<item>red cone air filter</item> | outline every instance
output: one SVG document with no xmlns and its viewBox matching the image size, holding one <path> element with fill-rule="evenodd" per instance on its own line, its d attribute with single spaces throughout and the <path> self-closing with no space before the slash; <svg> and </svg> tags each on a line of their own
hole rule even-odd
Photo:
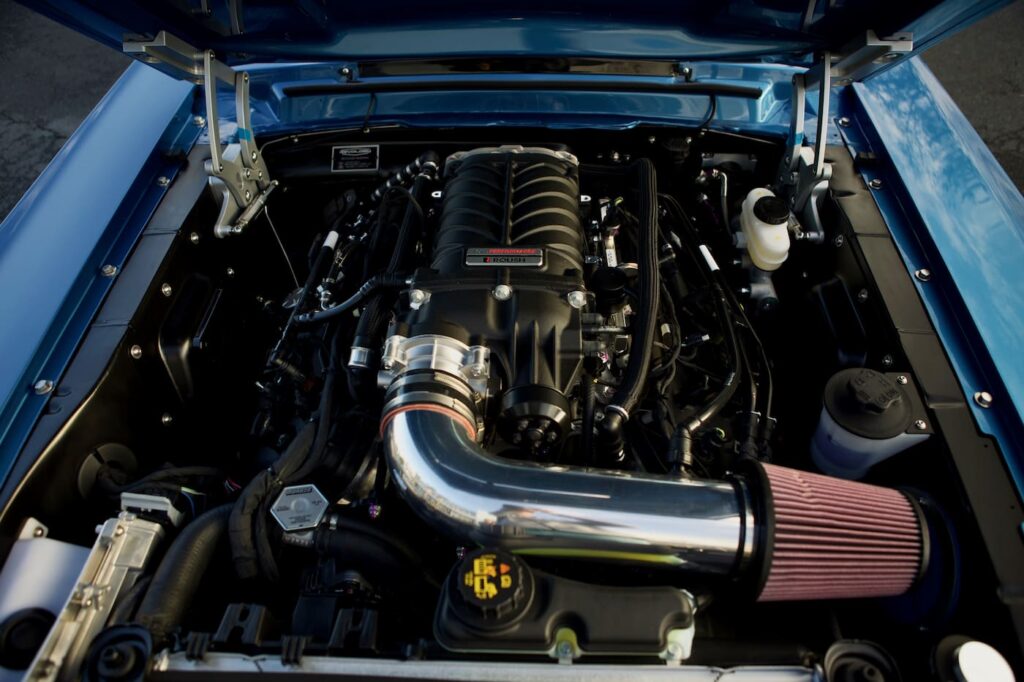
<svg viewBox="0 0 1024 682">
<path fill-rule="evenodd" d="M 911 587 L 919 573 L 923 555 L 922 528 L 917 512 L 903 492 L 771 465 L 764 465 L 772 497 L 774 512 L 774 527 L 771 539 L 769 574 L 758 601 L 803 600 L 890 596 L 902 594 Z"/>
</svg>

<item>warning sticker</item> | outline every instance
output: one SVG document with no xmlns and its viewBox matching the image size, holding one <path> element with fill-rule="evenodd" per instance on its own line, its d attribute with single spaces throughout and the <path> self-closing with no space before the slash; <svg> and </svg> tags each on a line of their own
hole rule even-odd
<svg viewBox="0 0 1024 682">
<path fill-rule="evenodd" d="M 542 267 L 544 259 L 544 249 L 536 248 L 510 247 L 486 247 L 484 248 L 468 248 L 466 252 L 465 265 L 480 267 Z"/>
<path fill-rule="evenodd" d="M 332 172 L 341 173 L 376 171 L 379 167 L 379 145 L 345 145 L 341 146 L 334 146 L 332 150 Z"/>
<path fill-rule="evenodd" d="M 512 587 L 511 567 L 506 563 L 497 561 L 496 554 L 484 554 L 473 559 L 472 568 L 464 574 L 463 579 L 465 586 L 472 587 L 476 597 L 481 600 L 488 601 L 494 599 L 499 593 Z"/>
</svg>

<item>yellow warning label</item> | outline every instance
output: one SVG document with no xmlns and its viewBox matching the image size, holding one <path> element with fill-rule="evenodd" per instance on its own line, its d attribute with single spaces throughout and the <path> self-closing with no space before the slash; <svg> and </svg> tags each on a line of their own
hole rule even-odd
<svg viewBox="0 0 1024 682">
<path fill-rule="evenodd" d="M 466 572 L 463 577 L 464 585 L 472 587 L 477 598 L 483 600 L 491 600 L 499 594 L 499 589 L 504 590 L 512 587 L 511 566 L 505 563 L 497 562 L 496 554 L 483 554 L 473 560 L 472 569 Z"/>
</svg>

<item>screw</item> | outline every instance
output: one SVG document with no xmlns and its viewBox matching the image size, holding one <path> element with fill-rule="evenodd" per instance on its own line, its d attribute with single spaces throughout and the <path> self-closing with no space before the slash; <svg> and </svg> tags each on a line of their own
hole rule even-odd
<svg viewBox="0 0 1024 682">
<path fill-rule="evenodd" d="M 910 382 L 909 381 L 908 377 L 904 375 L 899 375 L 896 380 L 898 384 L 902 385 L 906 385 Z"/>
<path fill-rule="evenodd" d="M 46 395 L 53 391 L 54 387 L 54 381 L 46 379 L 41 379 L 34 384 L 34 390 L 37 395 Z"/>
<path fill-rule="evenodd" d="M 40 527 L 36 527 L 33 531 L 33 536 L 39 538 L 39 537 L 43 537 L 45 534 L 44 528 Z"/>
<path fill-rule="evenodd" d="M 691 145 L 693 141 L 693 138 L 691 137 L 687 137 L 684 139 L 684 143 L 687 145 Z"/>
<path fill-rule="evenodd" d="M 922 268 L 914 272 L 916 278 L 920 281 L 924 282 L 928 282 L 931 278 L 932 274 L 929 269 Z"/>
<path fill-rule="evenodd" d="M 206 125 L 206 120 L 202 115 L 198 115 L 193 117 L 193 123 L 198 127 L 202 127 Z"/>
<path fill-rule="evenodd" d="M 118 526 L 115 530 L 114 535 L 118 537 L 124 535 L 125 531 L 123 527 L 122 526 Z"/>
<path fill-rule="evenodd" d="M 346 78 L 346 79 L 351 80 L 352 76 L 352 69 L 348 66 L 340 68 L 340 74 Z"/>
<path fill-rule="evenodd" d="M 163 413 L 161 417 L 161 421 L 162 425 L 166 426 L 170 426 L 173 422 L 173 416 L 168 413 Z"/>
<path fill-rule="evenodd" d="M 833 243 L 836 248 L 840 248 L 845 244 L 845 239 L 843 235 L 838 235 L 834 238 Z"/>
<path fill-rule="evenodd" d="M 157 180 L 158 186 L 163 187 L 167 187 L 170 183 L 170 179 L 165 176 L 160 176 Z"/>
<path fill-rule="evenodd" d="M 974 394 L 974 399 L 977 405 L 983 408 L 987 409 L 991 407 L 994 401 L 992 394 L 986 391 L 979 391 Z"/>
<path fill-rule="evenodd" d="M 890 367 L 894 364 L 894 360 L 891 354 L 885 354 L 882 359 L 882 365 L 885 367 Z"/>
<path fill-rule="evenodd" d="M 691 79 L 693 74 L 693 69 L 690 67 L 684 67 L 682 70 L 682 74 L 687 81 Z"/>
<path fill-rule="evenodd" d="M 235 272 L 233 268 L 229 267 L 226 270 L 226 274 L 229 278 L 234 277 L 236 273 Z"/>
<path fill-rule="evenodd" d="M 251 191 L 249 190 L 245 190 L 244 197 L 245 197 L 245 201 L 248 202 L 251 200 Z"/>
<path fill-rule="evenodd" d="M 141 358 L 143 354 L 143 348 L 139 345 L 132 345 L 130 349 L 130 355 L 132 358 L 137 360 Z"/>
<path fill-rule="evenodd" d="M 189 236 L 190 242 L 193 244 L 198 244 L 200 240 L 200 235 L 196 232 L 191 232 Z"/>
<path fill-rule="evenodd" d="M 837 122 L 840 127 L 848 127 L 850 124 L 850 120 L 849 118 L 844 116 L 845 117 L 840 117 Z"/>
<path fill-rule="evenodd" d="M 582 309 L 586 304 L 586 292 L 579 290 L 575 290 L 567 293 L 567 299 L 570 306 L 576 309 Z"/>
<path fill-rule="evenodd" d="M 258 154 L 255 150 L 251 152 L 251 159 L 252 161 L 256 161 L 258 157 Z"/>
<path fill-rule="evenodd" d="M 173 292 L 172 286 L 168 283 L 163 283 L 161 286 L 161 293 L 166 297 L 170 297 Z"/>
<path fill-rule="evenodd" d="M 653 144 L 656 142 L 656 137 L 653 135 L 652 135 L 647 138 L 648 143 Z"/>
<path fill-rule="evenodd" d="M 857 295 L 857 299 L 859 303 L 864 303 L 868 300 L 869 296 L 869 292 L 865 289 L 861 289 Z"/>
<path fill-rule="evenodd" d="M 93 603 L 94 603 L 92 598 L 89 598 L 84 601 L 84 605 L 87 609 L 88 608 L 92 607 Z"/>
<path fill-rule="evenodd" d="M 249 74 L 247 73 L 242 73 L 243 81 L 246 81 L 246 83 L 249 79 Z"/>
<path fill-rule="evenodd" d="M 109 278 L 113 277 L 117 274 L 118 270 L 117 266 L 111 264 L 107 264 L 102 266 L 101 271 L 102 276 Z"/>
<path fill-rule="evenodd" d="M 494 298 L 500 301 L 507 301 L 513 296 L 513 289 L 509 286 L 505 284 L 499 284 L 493 289 L 492 294 Z"/>
<path fill-rule="evenodd" d="M 247 167 L 244 171 L 244 177 L 247 179 L 251 179 L 252 175 L 252 170 L 248 168 Z"/>
<path fill-rule="evenodd" d="M 880 189 L 882 186 L 882 181 L 877 178 L 870 180 L 868 184 L 870 188 L 875 189 Z"/>
<path fill-rule="evenodd" d="M 556 651 L 558 658 L 569 658 L 573 657 L 574 651 L 573 647 L 571 643 L 567 641 L 563 641 L 558 644 Z"/>
<path fill-rule="evenodd" d="M 927 429 L 928 425 L 926 421 L 919 419 L 914 422 L 915 429 L 923 431 Z"/>
<path fill-rule="evenodd" d="M 425 291 L 418 289 L 413 289 L 409 291 L 409 301 L 412 306 L 421 306 L 427 299 L 427 295 Z"/>
</svg>

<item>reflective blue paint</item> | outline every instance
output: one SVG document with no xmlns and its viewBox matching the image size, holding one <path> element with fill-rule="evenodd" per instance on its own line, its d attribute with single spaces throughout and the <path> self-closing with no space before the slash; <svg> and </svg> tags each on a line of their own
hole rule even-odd
<svg viewBox="0 0 1024 682">
<path fill-rule="evenodd" d="M 888 163 L 881 166 L 882 189 L 874 195 L 911 271 L 925 267 L 933 273 L 930 281 L 916 283 L 969 401 L 976 391 L 987 390 L 995 396 L 994 407 L 985 410 L 971 402 L 980 430 L 997 437 L 1019 489 L 1024 491 L 1024 362 L 1020 353 L 1024 336 L 1024 198 L 934 76 L 918 58 L 865 83 L 853 86 L 857 101 L 846 114 L 856 119 L 867 135 L 865 142 L 883 146 Z M 864 172 L 870 180 L 873 171 Z"/>
<path fill-rule="evenodd" d="M 9 466 L 48 400 L 31 389 L 38 378 L 58 381 L 113 280 L 101 276 L 100 269 L 107 263 L 120 267 L 165 190 L 155 182 L 161 174 L 173 178 L 179 163 L 164 155 L 189 150 L 199 132 L 191 119 L 193 86 L 172 79 L 138 63 L 126 71 L 41 174 L 0 227 L 0 359 L 0 479 L 6 477 Z"/>
</svg>

